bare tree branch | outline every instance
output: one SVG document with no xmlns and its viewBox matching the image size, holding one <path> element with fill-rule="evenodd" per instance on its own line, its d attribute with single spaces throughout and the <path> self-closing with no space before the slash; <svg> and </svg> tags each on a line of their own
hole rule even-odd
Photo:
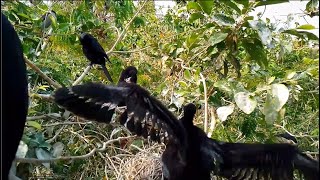
<svg viewBox="0 0 320 180">
<path fill-rule="evenodd" d="M 201 72 L 200 74 L 201 80 L 203 84 L 204 90 L 204 98 L 205 108 L 205 112 L 204 127 L 204 132 L 207 133 L 208 119 L 208 106 L 207 93 L 207 89 L 205 79 L 203 75 L 202 74 Z"/>
<path fill-rule="evenodd" d="M 146 0 L 142 5 L 131 19 L 127 24 L 124 29 L 121 33 L 120 35 L 114 44 L 109 51 L 106 52 L 106 54 L 110 54 L 114 49 L 118 43 L 122 40 L 125 34 L 129 28 L 130 25 L 133 21 L 143 8 L 148 1 Z"/>
<path fill-rule="evenodd" d="M 87 66 L 87 67 L 81 75 L 72 85 L 74 86 L 80 83 L 88 72 L 89 72 L 92 66 L 90 65 Z"/>
<path fill-rule="evenodd" d="M 45 80 L 51 85 L 56 88 L 58 88 L 62 87 L 61 85 L 50 78 L 46 75 L 33 63 L 24 56 L 24 59 L 26 63 L 29 67 L 35 71 Z"/>
</svg>

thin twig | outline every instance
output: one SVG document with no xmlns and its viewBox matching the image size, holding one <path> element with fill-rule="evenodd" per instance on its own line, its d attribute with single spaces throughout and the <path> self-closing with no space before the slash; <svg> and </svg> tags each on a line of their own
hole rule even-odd
<svg viewBox="0 0 320 180">
<path fill-rule="evenodd" d="M 56 88 L 58 88 L 62 87 L 61 85 L 50 78 L 46 75 L 33 63 L 24 56 L 24 59 L 28 66 L 35 71 L 45 80 L 51 85 Z"/>
<path fill-rule="evenodd" d="M 44 125 L 41 126 L 46 127 L 54 126 L 63 125 L 71 125 L 78 124 L 85 125 L 92 124 L 94 123 L 90 121 L 84 122 L 69 122 L 71 121 L 67 122 L 55 123 Z"/>
<path fill-rule="evenodd" d="M 37 119 L 51 118 L 56 117 L 54 118 L 59 118 L 62 116 L 60 114 L 56 113 L 51 113 L 49 114 L 37 116 L 27 117 L 26 121 L 39 120 Z"/>
<path fill-rule="evenodd" d="M 203 75 L 202 74 L 201 72 L 200 74 L 201 80 L 203 84 L 204 90 L 204 98 L 205 108 L 205 112 L 204 127 L 204 132 L 207 133 L 208 119 L 208 106 L 207 93 L 207 89 L 205 79 Z"/>
<path fill-rule="evenodd" d="M 33 97 L 37 97 L 43 99 L 41 100 L 45 100 L 49 102 L 54 102 L 53 98 L 54 99 L 51 95 L 52 94 L 33 94 Z"/>
<path fill-rule="evenodd" d="M 130 24 L 132 23 L 135 18 L 140 12 L 148 1 L 145 1 L 139 9 L 127 24 L 124 29 L 121 33 L 119 37 L 118 37 L 116 41 L 109 51 L 106 52 L 106 54 L 110 54 L 115 48 L 118 43 L 122 40 L 126 32 L 129 28 Z"/>
<path fill-rule="evenodd" d="M 108 144 L 111 144 L 120 140 L 127 139 L 129 139 L 135 136 L 130 136 L 128 137 L 121 137 L 114 139 L 108 141 L 103 143 L 103 147 L 101 148 L 94 148 L 88 153 L 83 155 L 77 156 L 70 156 L 55 158 L 45 159 L 27 158 L 18 158 L 17 156 L 15 160 L 18 162 L 27 163 L 39 164 L 40 163 L 53 162 L 61 160 L 72 160 L 81 159 L 85 159 L 89 157 L 94 155 L 97 152 L 102 152 L 106 150 Z"/>
<path fill-rule="evenodd" d="M 57 131 L 55 135 L 50 139 L 46 140 L 47 143 L 52 143 L 58 136 L 66 126 L 65 125 L 63 126 L 59 129 Z"/>
<path fill-rule="evenodd" d="M 74 86 L 80 83 L 88 72 L 89 72 L 92 66 L 90 65 L 87 66 L 87 67 L 81 75 L 72 85 Z"/>
<path fill-rule="evenodd" d="M 108 54 L 114 53 L 123 54 L 129 53 L 133 53 L 140 52 L 146 49 L 151 48 L 151 46 L 148 46 L 140 49 L 129 51 L 113 51 Z"/>
</svg>

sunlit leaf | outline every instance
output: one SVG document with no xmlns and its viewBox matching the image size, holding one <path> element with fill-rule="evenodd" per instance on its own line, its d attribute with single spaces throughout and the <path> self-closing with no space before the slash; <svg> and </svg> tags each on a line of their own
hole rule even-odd
<svg viewBox="0 0 320 180">
<path fill-rule="evenodd" d="M 226 38 L 228 35 L 228 33 L 224 33 L 218 32 L 219 33 L 215 33 L 210 37 L 209 41 L 211 44 L 211 46 L 213 46 L 221 42 L 226 39 Z"/>
<path fill-rule="evenodd" d="M 214 4 L 214 1 L 210 1 L 204 0 L 206 1 L 200 1 L 198 2 L 200 5 L 202 9 L 206 14 L 210 15 Z"/>
<path fill-rule="evenodd" d="M 187 6 L 187 10 L 189 10 L 193 9 L 198 11 L 202 11 L 202 10 L 200 6 L 197 2 L 188 2 Z"/>
<path fill-rule="evenodd" d="M 319 40 L 319 38 L 314 34 L 310 32 L 304 31 L 298 31 L 295 29 L 288 29 L 290 30 L 286 30 L 281 33 L 285 33 L 293 35 L 303 39 L 306 39 L 307 38 L 311 40 Z"/>
<path fill-rule="evenodd" d="M 234 104 L 229 104 L 231 105 L 219 107 L 217 110 L 217 114 L 219 119 L 222 121 L 228 120 L 227 119 L 227 118 L 234 110 Z"/>
<path fill-rule="evenodd" d="M 190 81 L 191 81 L 192 78 L 191 75 L 190 71 L 187 69 L 184 71 L 184 78 Z"/>
<path fill-rule="evenodd" d="M 271 94 L 273 98 L 275 98 L 276 101 L 275 102 L 274 107 L 276 111 L 279 111 L 287 101 L 289 97 L 289 91 L 287 87 L 285 85 L 281 84 L 272 84 L 271 87 Z"/>
<path fill-rule="evenodd" d="M 239 14 L 241 14 L 241 11 L 237 5 L 238 4 L 236 4 L 230 0 L 223 0 L 219 2 L 223 3 L 229 7 L 233 9 Z"/>
<path fill-rule="evenodd" d="M 254 111 L 254 110 L 257 105 L 257 101 L 253 98 L 255 97 L 251 97 L 250 93 L 244 92 L 239 92 L 234 95 L 234 98 L 237 105 L 244 113 L 249 114 Z"/>
<path fill-rule="evenodd" d="M 315 29 L 315 26 L 314 26 L 310 24 L 307 24 L 299 26 L 295 29 L 302 29 L 307 30 L 311 30 Z"/>
<path fill-rule="evenodd" d="M 218 24 L 224 26 L 230 26 L 235 24 L 235 20 L 232 18 L 224 14 L 214 14 L 213 18 L 213 22 L 214 21 Z"/>
<path fill-rule="evenodd" d="M 259 0 L 259 2 L 256 6 L 256 7 L 260 6 L 269 5 L 283 3 L 289 2 L 289 0 Z"/>
<path fill-rule="evenodd" d="M 204 15 L 201 13 L 198 12 L 191 14 L 189 20 L 191 22 L 195 21 L 196 20 L 202 18 L 204 18 Z"/>
<path fill-rule="evenodd" d="M 296 74 L 296 72 L 294 71 L 288 71 L 285 76 L 285 79 L 292 79 Z"/>
<path fill-rule="evenodd" d="M 272 38 L 270 29 L 269 29 L 265 23 L 261 20 L 251 20 L 253 21 L 248 21 L 251 27 L 258 32 L 258 34 L 263 44 L 268 45 L 266 46 L 270 47 L 272 46 L 271 42 L 272 44 Z"/>
<path fill-rule="evenodd" d="M 30 126 L 35 128 L 39 130 L 41 129 L 41 124 L 37 123 L 39 122 L 33 121 L 28 121 L 26 122 L 27 126 Z"/>
</svg>

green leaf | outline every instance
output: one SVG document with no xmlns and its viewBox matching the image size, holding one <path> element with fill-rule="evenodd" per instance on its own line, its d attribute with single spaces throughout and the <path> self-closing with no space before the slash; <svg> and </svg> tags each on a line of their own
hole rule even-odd
<svg viewBox="0 0 320 180">
<path fill-rule="evenodd" d="M 229 104 L 231 105 L 219 107 L 217 110 L 217 114 L 219 119 L 222 121 L 228 120 L 227 119 L 227 117 L 231 114 L 233 113 L 234 109 L 234 104 Z"/>
<path fill-rule="evenodd" d="M 256 38 L 252 39 L 244 39 L 242 43 L 243 43 L 243 46 L 248 54 L 249 54 L 251 59 L 256 61 L 262 68 L 266 68 L 268 65 L 267 56 L 264 49 L 263 50 L 263 46 L 260 40 Z"/>
<path fill-rule="evenodd" d="M 319 0 L 310 0 L 306 5 L 306 11 L 308 12 L 312 12 L 317 10 L 318 8 Z"/>
<path fill-rule="evenodd" d="M 310 40 L 319 40 L 319 39 L 315 34 L 305 31 L 298 31 L 295 29 L 288 29 L 290 30 L 286 30 L 281 33 L 285 33 L 293 35 L 303 39 L 308 38 Z"/>
<path fill-rule="evenodd" d="M 27 126 L 30 126 L 35 128 L 39 130 L 41 129 L 41 126 L 38 122 L 34 121 L 28 121 L 26 122 Z"/>
<path fill-rule="evenodd" d="M 222 90 L 223 91 L 231 93 L 232 91 L 232 89 L 228 82 L 224 80 L 219 80 L 221 81 L 218 81 L 214 83 L 214 87 L 216 87 Z"/>
<path fill-rule="evenodd" d="M 189 50 L 190 50 L 197 46 L 197 42 L 199 42 L 199 34 L 193 33 L 191 35 L 186 38 L 186 45 Z"/>
<path fill-rule="evenodd" d="M 271 46 L 272 38 L 271 32 L 270 30 L 265 23 L 261 20 L 255 20 L 251 21 L 248 21 L 251 27 L 258 32 L 258 34 L 263 44 L 267 45 L 269 47 Z"/>
<path fill-rule="evenodd" d="M 226 39 L 226 38 L 228 35 L 228 33 L 223 33 L 219 32 L 214 34 L 210 37 L 209 41 L 211 44 L 211 46 L 213 46 L 221 42 Z"/>
<path fill-rule="evenodd" d="M 241 11 L 237 5 L 238 4 L 236 4 L 230 0 L 221 0 L 223 1 L 218 1 L 222 3 L 223 3 L 229 7 L 233 9 L 239 14 L 241 14 Z"/>
<path fill-rule="evenodd" d="M 315 29 L 315 26 L 308 24 L 304 24 L 306 25 L 302 25 L 296 28 L 297 29 L 311 30 Z"/>
<path fill-rule="evenodd" d="M 256 6 L 256 7 L 260 6 L 269 5 L 283 3 L 289 2 L 289 0 L 259 0 L 259 2 Z"/>
<path fill-rule="evenodd" d="M 268 124 L 273 124 L 275 120 L 276 121 L 279 117 L 279 112 L 276 111 L 274 107 L 275 101 L 274 103 L 274 99 L 271 94 L 267 94 L 266 102 L 265 103 L 262 111 L 265 116 L 265 119 Z"/>
<path fill-rule="evenodd" d="M 257 105 L 257 101 L 253 98 L 250 95 L 250 93 L 244 92 L 239 92 L 234 95 L 234 98 L 237 105 L 244 113 L 249 114 L 253 112 Z"/>
<path fill-rule="evenodd" d="M 199 3 L 202 9 L 206 14 L 210 15 L 213 8 L 214 1 L 212 0 L 213 1 L 209 0 L 201 0 L 197 3 Z"/>
<path fill-rule="evenodd" d="M 230 26 L 235 24 L 235 20 L 234 19 L 230 17 L 225 15 L 226 14 L 215 14 L 213 17 L 213 21 L 214 21 L 218 24 L 224 26 Z"/>
<path fill-rule="evenodd" d="M 201 13 L 198 12 L 196 13 L 191 14 L 190 19 L 189 17 L 189 22 L 192 22 L 198 19 L 204 18 L 204 15 Z"/>
<path fill-rule="evenodd" d="M 187 10 L 196 9 L 194 10 L 202 11 L 201 7 L 200 6 L 197 2 L 188 2 L 187 6 Z"/>
<path fill-rule="evenodd" d="M 241 4 L 246 8 L 249 6 L 249 0 L 234 0 L 236 3 Z M 223 1 L 224 1 L 225 0 L 223 0 Z"/>
<path fill-rule="evenodd" d="M 190 71 L 187 69 L 184 71 L 184 77 L 186 80 L 191 81 L 192 78 L 191 75 Z"/>
</svg>

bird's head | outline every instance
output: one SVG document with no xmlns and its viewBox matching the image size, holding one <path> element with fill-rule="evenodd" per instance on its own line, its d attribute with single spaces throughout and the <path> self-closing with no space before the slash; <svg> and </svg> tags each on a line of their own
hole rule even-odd
<svg viewBox="0 0 320 180">
<path fill-rule="evenodd" d="M 81 44 L 85 41 L 86 41 L 86 40 L 89 36 L 89 34 L 85 32 L 81 32 L 80 36 L 80 40 Z"/>
<path fill-rule="evenodd" d="M 137 83 L 137 75 L 138 71 L 137 70 L 134 66 L 130 66 L 128 67 L 122 71 L 119 81 L 120 82 L 133 83 Z"/>
<path fill-rule="evenodd" d="M 183 117 L 184 116 L 183 120 L 184 118 L 184 121 L 189 121 L 185 123 L 192 123 L 193 120 L 197 109 L 196 105 L 192 103 L 190 103 L 188 104 L 183 107 L 184 113 Z"/>
</svg>

